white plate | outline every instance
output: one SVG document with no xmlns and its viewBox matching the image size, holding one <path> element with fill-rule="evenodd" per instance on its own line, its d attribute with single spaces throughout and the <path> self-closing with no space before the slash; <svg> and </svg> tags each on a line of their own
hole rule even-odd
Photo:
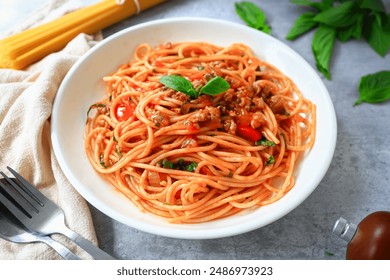
<svg viewBox="0 0 390 280">
<path fill-rule="evenodd" d="M 273 37 L 245 26 L 220 20 L 201 18 L 173 18 L 149 22 L 128 28 L 109 37 L 93 48 L 74 65 L 63 80 L 54 103 L 51 125 L 51 134 L 54 151 L 62 170 L 71 183 L 82 196 L 98 209 L 114 219 L 139 230 L 168 237 L 192 239 L 204 239 L 230 236 L 250 231 L 265 226 L 284 216 L 295 208 L 307 198 L 319 184 L 326 172 L 332 159 L 336 142 L 336 118 L 332 102 L 326 89 L 321 80 L 309 64 L 293 50 Z M 315 145 L 300 164 L 295 187 L 279 201 L 256 210 L 246 211 L 231 217 L 201 224 L 171 224 L 162 219 L 140 211 L 126 198 L 100 177 L 92 168 L 85 154 L 83 134 L 85 129 L 86 113 L 90 105 L 103 97 L 105 88 L 102 77 L 116 70 L 118 66 L 131 60 L 135 46 L 147 42 L 153 46 L 168 41 L 174 42 L 185 41 L 203 41 L 225 46 L 239 42 L 248 45 L 259 58 L 273 64 L 294 81 L 305 96 L 317 105 L 317 132 Z"/>
</svg>

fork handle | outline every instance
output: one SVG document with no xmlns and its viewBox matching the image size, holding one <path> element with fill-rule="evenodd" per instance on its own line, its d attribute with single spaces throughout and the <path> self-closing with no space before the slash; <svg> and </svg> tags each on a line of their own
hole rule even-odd
<svg viewBox="0 0 390 280">
<path fill-rule="evenodd" d="M 38 240 L 45 243 L 54 249 L 63 259 L 70 260 L 79 260 L 82 259 L 73 253 L 67 248 L 60 243 L 47 236 L 37 236 Z"/>
<path fill-rule="evenodd" d="M 89 254 L 96 260 L 116 260 L 112 256 L 105 252 L 95 245 L 77 233 L 73 231 L 67 227 L 64 227 L 60 233 L 72 240 Z"/>
</svg>

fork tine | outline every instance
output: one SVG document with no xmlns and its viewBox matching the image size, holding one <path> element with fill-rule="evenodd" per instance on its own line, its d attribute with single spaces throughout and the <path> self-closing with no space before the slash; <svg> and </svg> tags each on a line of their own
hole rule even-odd
<svg viewBox="0 0 390 280">
<path fill-rule="evenodd" d="M 10 167 L 8 165 L 7 168 L 18 180 L 21 183 L 21 187 L 23 187 L 23 190 L 27 193 L 39 204 L 43 207 L 44 206 L 43 202 L 46 198 L 44 195 L 33 186 L 24 178 L 18 173 Z"/>
<path fill-rule="evenodd" d="M 23 212 L 11 202 L 10 202 L 8 198 L 6 198 L 0 191 L 0 201 L 15 217 L 19 220 L 25 220 L 27 215 L 28 218 L 32 218 L 31 217 L 28 213 Z M 1 181 L 0 183 L 1 185 Z"/>
<path fill-rule="evenodd" d="M 38 210 L 22 195 L 21 196 L 20 190 L 16 189 L 12 186 L 6 184 L 1 181 L 0 180 L 0 185 L 3 191 L 17 204 L 22 208 L 23 208 L 26 213 L 29 212 L 33 211 L 38 214 Z M 14 203 L 10 201 L 10 203 L 14 204 Z M 8 178 L 11 182 L 12 180 Z M 32 216 L 29 213 L 30 217 Z M 7 183 L 9 183 L 8 181 L 7 179 Z M 9 198 L 6 199 L 9 200 Z"/>
<path fill-rule="evenodd" d="M 4 178 L 7 182 L 7 183 L 11 185 L 15 191 L 23 197 L 31 206 L 36 211 L 34 212 L 38 212 L 37 208 L 35 207 L 31 201 L 31 196 L 27 193 L 26 193 L 25 189 L 18 184 L 17 185 L 16 180 L 13 180 L 7 176 L 7 175 L 0 171 L 0 173 Z M 44 206 L 40 204 L 42 203 L 37 202 L 40 206 Z M 16 200 L 16 198 L 14 197 L 12 198 Z M 18 200 L 17 200 L 18 202 L 20 201 Z M 4 190 L 4 185 L 3 188 Z M 34 200 L 35 202 L 35 199 Z"/>
</svg>

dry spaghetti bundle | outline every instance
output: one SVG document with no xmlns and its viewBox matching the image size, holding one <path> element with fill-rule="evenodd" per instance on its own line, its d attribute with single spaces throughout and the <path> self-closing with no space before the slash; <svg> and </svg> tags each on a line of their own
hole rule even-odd
<svg viewBox="0 0 390 280">
<path fill-rule="evenodd" d="M 294 171 L 303 153 L 311 148 L 315 139 L 315 105 L 305 98 L 292 81 L 272 65 L 256 58 L 248 47 L 242 44 L 221 47 L 202 42 L 164 43 L 154 48 L 146 44 L 140 45 L 135 51 L 134 60 L 121 66 L 116 72 L 103 78 L 106 83 L 106 97 L 91 106 L 87 123 L 85 138 L 85 149 L 90 162 L 95 169 L 142 210 L 165 218 L 174 223 L 200 223 L 229 216 L 248 208 L 260 207 L 275 202 L 286 194 L 294 185 Z M 219 78 L 229 86 L 218 93 L 207 85 Z M 167 77 L 180 84 L 172 85 L 166 82 Z M 175 90 L 179 86 L 185 89 Z"/>
<path fill-rule="evenodd" d="M 97 3 L 68 14 L 56 20 L 8 37 L 0 41 L 0 68 L 6 68 L 21 69 L 53 52 L 61 50 L 70 41 L 80 33 L 92 34 L 97 32 L 102 29 L 163 1 L 164 0 L 130 0 L 124 1 L 104 0 Z"/>
</svg>

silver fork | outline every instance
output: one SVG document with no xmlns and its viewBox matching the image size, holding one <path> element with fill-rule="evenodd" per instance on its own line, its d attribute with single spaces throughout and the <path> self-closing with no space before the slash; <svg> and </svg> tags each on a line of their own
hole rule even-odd
<svg viewBox="0 0 390 280">
<path fill-rule="evenodd" d="M 70 260 L 80 260 L 80 258 L 60 243 L 54 240 L 48 236 L 43 236 L 27 231 L 20 223 L 10 216 L 12 214 L 6 213 L 7 211 L 0 203 L 0 237 L 6 240 L 16 243 L 30 243 L 41 242 L 45 243 L 55 250 L 63 259 Z"/>
<path fill-rule="evenodd" d="M 77 233 L 68 228 L 64 222 L 65 218 L 62 209 L 45 196 L 19 174 L 8 166 L 7 168 L 18 180 L 12 180 L 7 175 L 0 171 L 0 174 L 6 179 L 9 184 L 7 185 L 0 183 L 1 186 L 11 199 L 6 197 L 0 193 L 0 202 L 27 228 L 31 231 L 44 235 L 49 235 L 55 233 L 62 234 L 75 242 L 95 259 L 106 260 L 113 260 L 114 258 Z"/>
</svg>

